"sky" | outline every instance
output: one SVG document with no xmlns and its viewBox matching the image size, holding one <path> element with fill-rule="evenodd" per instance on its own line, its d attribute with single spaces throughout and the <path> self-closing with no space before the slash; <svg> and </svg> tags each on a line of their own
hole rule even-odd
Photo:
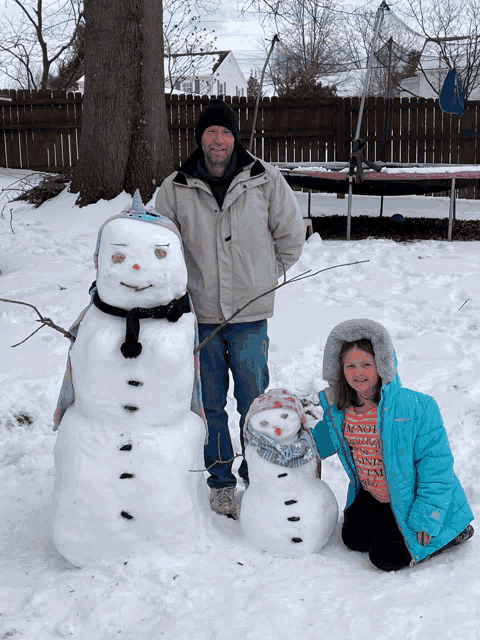
<svg viewBox="0 0 480 640">
<path fill-rule="evenodd" d="M 217 8 L 209 13 L 201 11 L 200 20 L 200 26 L 208 31 L 214 31 L 217 38 L 215 45 L 217 51 L 232 50 L 239 65 L 247 80 L 252 69 L 262 70 L 266 56 L 265 50 L 269 49 L 272 32 L 266 27 L 262 27 L 263 17 L 258 13 L 252 11 L 242 12 L 243 0 L 218 0 Z M 13 3 L 0 0 L 0 18 L 14 15 L 18 13 L 18 7 Z M 364 0 L 363 5 L 376 5 L 372 0 Z M 5 84 L 0 77 L 0 87 Z"/>
<path fill-rule="evenodd" d="M 214 29 L 217 36 L 216 46 L 217 50 L 232 50 L 246 79 L 248 79 L 251 69 L 262 70 L 266 57 L 265 51 L 269 48 L 273 32 L 265 22 L 265 15 L 261 15 L 252 11 L 242 13 L 241 9 L 243 5 L 242 0 L 236 0 L 232 2 L 228 0 L 220 0 L 217 10 L 210 15 L 202 15 L 200 24 L 210 30 Z M 341 10 L 352 6 L 370 8 L 374 11 L 380 3 L 376 0 L 354 0 L 353 3 L 343 3 L 337 7 Z"/>
<path fill-rule="evenodd" d="M 266 42 L 268 47 L 267 36 L 262 27 L 259 15 L 252 12 L 246 15 L 242 15 L 239 4 L 228 0 L 220 0 L 219 7 L 215 13 L 201 18 L 201 24 L 209 30 L 215 30 L 217 37 L 216 50 L 232 50 L 239 65 L 247 81 L 252 68 L 262 69 L 266 56 L 261 42 Z"/>
<path fill-rule="evenodd" d="M 236 1 L 232 2 L 228 0 L 219 0 L 218 7 L 214 13 L 201 15 L 201 27 L 205 27 L 209 32 L 214 30 L 217 36 L 216 51 L 232 50 L 247 81 L 252 68 L 263 68 L 265 56 L 261 43 L 266 37 L 260 23 L 260 17 L 252 13 L 241 16 L 241 4 Z M 0 19 L 18 14 L 18 8 L 11 2 L 0 1 Z M 5 86 L 4 78 L 0 77 L 0 86 Z"/>
</svg>

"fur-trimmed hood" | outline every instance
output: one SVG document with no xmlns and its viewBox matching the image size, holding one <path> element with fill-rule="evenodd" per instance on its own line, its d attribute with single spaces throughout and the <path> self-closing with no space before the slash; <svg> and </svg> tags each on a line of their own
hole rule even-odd
<svg viewBox="0 0 480 640">
<path fill-rule="evenodd" d="M 383 385 L 393 382 L 397 377 L 397 360 L 392 341 L 388 332 L 381 324 L 372 320 L 360 318 L 344 321 L 332 329 L 326 341 L 323 360 L 323 379 L 327 381 L 332 390 L 335 391 L 340 375 L 339 356 L 344 342 L 354 342 L 361 339 L 368 339 L 372 342 L 378 374 L 382 379 Z"/>
</svg>

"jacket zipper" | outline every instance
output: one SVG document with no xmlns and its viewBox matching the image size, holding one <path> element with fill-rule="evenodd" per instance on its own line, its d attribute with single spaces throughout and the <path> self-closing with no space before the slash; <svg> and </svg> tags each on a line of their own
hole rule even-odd
<svg viewBox="0 0 480 640">
<path fill-rule="evenodd" d="M 412 559 L 408 567 L 413 567 L 416 563 L 411 550 L 403 533 L 396 516 L 393 506 L 391 498 L 391 492 L 390 490 L 385 462 L 384 452 L 382 439 L 383 435 L 383 405 L 382 407 L 382 412 L 378 411 L 378 420 L 379 442 L 380 450 L 384 467 L 386 485 L 390 499 L 390 505 L 393 516 L 398 529 L 401 534 L 405 544 L 410 554 Z M 384 401 L 383 393 L 383 389 L 381 392 L 381 399 L 378 408 L 378 410 Z M 380 418 L 382 422 L 382 429 L 380 429 Z"/>
<path fill-rule="evenodd" d="M 334 419 L 332 406 L 329 406 L 330 414 L 333 426 L 335 430 L 340 443 L 340 445 L 344 453 L 346 461 L 352 473 L 352 477 L 358 477 L 354 463 L 351 459 L 351 455 L 345 442 L 343 435 L 338 433 L 338 430 Z"/>
</svg>

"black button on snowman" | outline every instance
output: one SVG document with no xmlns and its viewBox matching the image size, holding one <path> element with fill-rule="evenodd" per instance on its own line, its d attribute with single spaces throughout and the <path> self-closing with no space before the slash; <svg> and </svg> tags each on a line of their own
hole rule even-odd
<svg viewBox="0 0 480 640">
<path fill-rule="evenodd" d="M 284 389 L 273 389 L 258 397 L 251 406 L 245 422 L 246 459 L 248 464 L 250 482 L 242 500 L 240 517 L 243 533 L 251 545 L 278 557 L 295 558 L 318 552 L 327 542 L 338 519 L 338 505 L 333 493 L 326 483 L 316 476 L 317 454 L 313 438 L 306 426 L 306 420 L 300 401 Z"/>
<path fill-rule="evenodd" d="M 69 364 L 60 399 L 70 398 L 68 406 L 56 410 L 61 419 L 55 450 L 55 474 L 52 537 L 59 553 L 79 567 L 106 562 L 124 562 L 137 553 L 150 554 L 160 550 L 175 554 L 190 553 L 204 534 L 208 503 L 203 475 L 189 471 L 203 468 L 204 421 L 190 406 L 201 408 L 193 353 L 197 323 L 186 294 L 187 274 L 179 232 L 167 218 L 145 210 L 137 193 L 133 205 L 104 223 L 99 232 L 95 260 L 97 268 L 96 290 L 92 291 L 92 303 L 74 326 L 78 333 L 69 353 Z"/>
</svg>

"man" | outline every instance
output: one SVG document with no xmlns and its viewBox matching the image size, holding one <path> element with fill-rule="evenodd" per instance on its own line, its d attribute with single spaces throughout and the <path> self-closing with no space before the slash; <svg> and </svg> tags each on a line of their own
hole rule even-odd
<svg viewBox="0 0 480 640">
<path fill-rule="evenodd" d="M 248 153 L 240 143 L 240 136 L 235 112 L 225 102 L 214 98 L 201 111 L 195 131 L 195 138 L 199 147 L 176 172 L 163 181 L 156 199 L 155 208 L 178 224 L 184 242 L 186 262 L 189 276 L 188 287 L 198 320 L 200 342 L 249 301 L 276 286 L 280 276 L 299 259 L 304 240 L 304 226 L 294 194 L 278 170 Z M 207 481 L 210 488 L 210 506 L 216 513 L 238 519 L 238 510 L 234 498 L 236 479 L 232 472 L 234 453 L 229 432 L 226 406 L 230 369 L 234 383 L 234 393 L 240 418 L 240 439 L 244 453 L 243 427 L 246 414 L 253 400 L 265 391 L 269 384 L 267 319 L 273 315 L 274 294 L 270 293 L 249 305 L 219 331 L 200 351 L 200 364 L 203 402 L 208 425 L 208 439 L 205 449 L 205 463 L 210 475 Z M 248 469 L 244 458 L 238 472 L 241 478 L 248 484 Z"/>
</svg>

